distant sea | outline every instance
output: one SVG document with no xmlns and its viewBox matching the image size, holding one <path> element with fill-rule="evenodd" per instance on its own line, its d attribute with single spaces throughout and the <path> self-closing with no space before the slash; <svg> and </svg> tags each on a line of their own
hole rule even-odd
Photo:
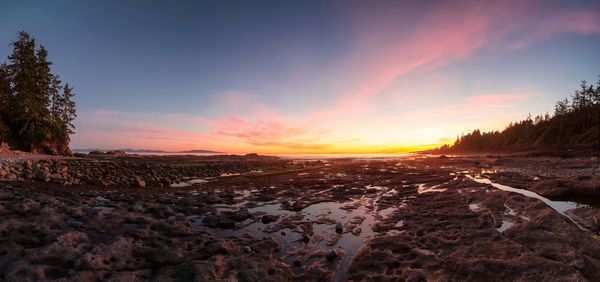
<svg viewBox="0 0 600 282">
<path fill-rule="evenodd" d="M 295 153 L 289 154 L 264 154 L 267 155 L 272 155 L 283 158 L 290 159 L 316 159 L 314 160 L 323 159 L 337 159 L 342 158 L 365 159 L 370 159 L 393 158 L 404 158 L 418 156 L 418 154 L 414 153 L 407 153 L 385 154 L 307 154 Z"/>
<path fill-rule="evenodd" d="M 369 159 L 392 158 L 405 158 L 409 157 L 422 156 L 421 154 L 413 153 L 378 154 L 317 154 L 295 153 L 278 153 L 274 154 L 266 153 L 258 155 L 270 156 L 274 156 L 286 159 L 306 159 L 311 160 L 334 159 L 346 158 L 361 159 Z M 186 155 L 205 156 L 226 155 L 230 154 L 235 155 L 246 155 L 242 153 L 233 153 L 213 152 L 201 153 L 179 152 L 127 152 L 127 154 L 150 155 Z M 84 153 L 88 153 L 94 150 L 76 150 L 73 152 Z"/>
</svg>

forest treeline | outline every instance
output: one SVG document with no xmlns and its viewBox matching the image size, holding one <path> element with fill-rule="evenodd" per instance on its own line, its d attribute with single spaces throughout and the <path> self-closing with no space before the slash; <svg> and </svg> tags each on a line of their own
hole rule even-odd
<svg viewBox="0 0 600 282">
<path fill-rule="evenodd" d="M 553 116 L 549 114 L 533 116 L 529 115 L 525 120 L 511 123 L 502 131 L 482 132 L 478 129 L 458 138 L 453 145 L 445 145 L 437 149 L 442 152 L 464 152 L 510 150 L 511 149 L 550 145 L 600 145 L 600 80 L 595 87 L 583 80 L 579 90 L 575 91 L 570 100 L 566 98 L 556 103 Z"/>
<path fill-rule="evenodd" d="M 74 95 L 71 88 L 67 83 L 63 86 L 59 76 L 51 73 L 51 67 L 52 63 L 48 61 L 48 51 L 41 45 L 37 49 L 35 41 L 27 32 L 20 32 L 17 40 L 11 43 L 13 50 L 12 54 L 8 56 L 8 63 L 0 64 L 0 141 L 8 143 L 11 148 L 34 152 L 66 155 L 71 153 L 69 146 L 69 135 L 73 133 L 74 127 L 72 123 L 76 116 L 75 103 L 72 99 Z"/>
</svg>

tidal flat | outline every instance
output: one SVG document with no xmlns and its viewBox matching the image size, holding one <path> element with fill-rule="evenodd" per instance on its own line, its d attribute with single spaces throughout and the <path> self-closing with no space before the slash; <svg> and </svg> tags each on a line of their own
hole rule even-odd
<svg viewBox="0 0 600 282">
<path fill-rule="evenodd" d="M 574 153 L 570 155 L 522 154 L 451 156 L 418 155 L 390 158 L 284 159 L 260 156 L 90 156 L 45 160 L 25 158 L 3 162 L 3 179 L 0 183 L 0 272 L 4 280 L 214 281 L 352 281 L 430 280 L 443 281 L 468 280 L 600 280 L 599 206 L 600 202 L 600 162 L 597 153 Z"/>
</svg>

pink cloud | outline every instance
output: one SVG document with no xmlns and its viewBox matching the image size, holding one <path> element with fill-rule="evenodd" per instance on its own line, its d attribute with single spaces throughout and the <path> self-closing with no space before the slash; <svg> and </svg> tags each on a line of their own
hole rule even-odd
<svg viewBox="0 0 600 282">
<path fill-rule="evenodd" d="M 366 29 L 359 30 L 357 46 L 348 56 L 348 61 L 355 61 L 349 67 L 362 70 L 357 72 L 351 80 L 354 84 L 350 93 L 342 93 L 332 109 L 311 114 L 313 120 L 331 119 L 343 114 L 361 114 L 377 111 L 388 104 L 373 104 L 371 100 L 385 89 L 389 88 L 398 77 L 422 69 L 432 70 L 454 61 L 469 57 L 476 49 L 489 48 L 498 51 L 509 51 L 527 46 L 538 40 L 557 34 L 568 32 L 584 34 L 600 34 L 600 14 L 595 10 L 560 11 L 543 9 L 545 2 L 499 1 L 487 3 L 480 1 L 453 1 L 444 3 L 423 16 L 421 21 L 411 35 L 400 38 L 394 37 L 392 32 L 377 32 L 382 27 L 374 27 L 370 23 L 373 19 L 367 19 Z M 391 17 L 397 11 L 393 11 L 389 14 L 377 15 Z M 379 43 L 374 48 L 374 42 Z"/>
<path fill-rule="evenodd" d="M 318 137 L 327 132 L 317 130 L 308 124 L 298 122 L 292 118 L 280 116 L 277 112 L 263 105 L 259 105 L 260 111 L 251 117 L 247 117 L 231 116 L 218 118 L 214 120 L 216 131 L 207 133 L 208 135 L 228 137 L 236 138 L 250 144 L 257 146 L 275 146 L 293 149 L 321 149 L 330 146 L 330 144 L 318 143 Z"/>
<path fill-rule="evenodd" d="M 371 25 L 380 15 L 357 20 L 355 42 L 350 46 L 346 58 L 335 67 L 341 68 L 340 77 L 333 78 L 347 83 L 346 90 L 336 94 L 333 105 L 327 110 L 313 111 L 302 117 L 290 117 L 257 100 L 255 95 L 236 91 L 226 91 L 220 94 L 219 99 L 215 104 L 215 113 L 230 113 L 234 110 L 241 111 L 235 115 L 226 114 L 216 118 L 170 114 L 159 117 L 113 111 L 99 111 L 88 117 L 83 117 L 84 122 L 112 129 L 102 132 L 129 138 L 135 136 L 148 140 L 162 140 L 169 135 L 168 140 L 182 144 L 201 144 L 211 141 L 231 140 L 257 146 L 272 146 L 293 149 L 324 149 L 332 146 L 332 142 L 319 142 L 324 135 L 333 134 L 339 129 L 353 128 L 355 121 L 368 122 L 368 114 L 395 106 L 398 102 L 391 99 L 404 101 L 410 92 L 396 93 L 386 101 L 377 100 L 383 91 L 392 87 L 398 78 L 418 71 L 431 72 L 452 62 L 470 57 L 477 50 L 484 49 L 495 52 L 507 52 L 528 46 L 541 39 L 561 33 L 600 34 L 600 16 L 596 10 L 581 10 L 559 11 L 543 9 L 544 2 L 500 1 L 484 4 L 478 1 L 447 1 L 423 15 L 415 28 L 400 38 L 394 34 L 394 11 L 389 11 L 386 30 L 380 31 Z M 430 109 L 402 114 L 377 122 L 392 124 L 401 120 L 418 120 L 435 117 L 488 115 L 493 112 L 515 107 L 517 102 L 542 95 L 534 92 L 521 93 L 491 94 L 468 97 L 455 104 L 440 105 Z M 188 122 L 193 125 L 183 129 L 165 126 L 166 123 L 175 124 Z M 361 137 L 362 132 L 356 132 L 356 137 Z M 439 83 L 439 78 L 430 83 Z M 120 130 L 114 130 L 115 124 Z"/>
</svg>

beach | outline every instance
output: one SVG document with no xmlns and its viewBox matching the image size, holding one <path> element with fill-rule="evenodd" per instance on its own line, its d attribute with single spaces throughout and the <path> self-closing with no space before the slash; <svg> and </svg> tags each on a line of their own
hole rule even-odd
<svg viewBox="0 0 600 282">
<path fill-rule="evenodd" d="M 398 278 L 409 280 L 529 280 L 534 279 L 597 280 L 600 267 L 596 202 L 590 194 L 585 202 L 576 200 L 578 193 L 564 194 L 572 198 L 549 198 L 527 194 L 542 181 L 561 181 L 585 174 L 592 180 L 599 175 L 598 157 L 587 154 L 564 158 L 557 156 L 519 154 L 492 156 L 423 156 L 365 159 L 295 160 L 261 156 L 89 156 L 74 158 L 11 161 L 2 168 L 17 177 L 0 182 L 0 223 L 2 234 L 0 269 L 8 280 L 110 280 L 114 281 L 159 280 L 222 280 L 303 281 L 386 280 Z M 555 175 L 537 175 L 536 170 L 543 159 L 543 165 L 553 167 Z M 49 178 L 36 177 L 37 170 L 48 168 Z M 98 174 L 86 175 L 84 170 L 91 167 Z M 514 191 L 504 191 L 501 187 L 511 187 Z"/>
</svg>

